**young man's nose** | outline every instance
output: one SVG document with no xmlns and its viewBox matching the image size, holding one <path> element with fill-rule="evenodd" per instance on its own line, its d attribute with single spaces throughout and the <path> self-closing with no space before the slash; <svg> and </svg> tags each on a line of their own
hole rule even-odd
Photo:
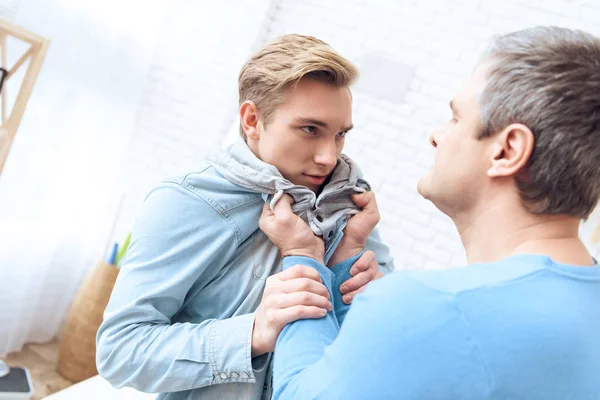
<svg viewBox="0 0 600 400">
<path fill-rule="evenodd" d="M 337 162 L 337 147 L 335 143 L 324 143 L 318 148 L 314 158 L 315 163 L 327 167 L 328 170 L 332 170 L 335 166 Z"/>
</svg>

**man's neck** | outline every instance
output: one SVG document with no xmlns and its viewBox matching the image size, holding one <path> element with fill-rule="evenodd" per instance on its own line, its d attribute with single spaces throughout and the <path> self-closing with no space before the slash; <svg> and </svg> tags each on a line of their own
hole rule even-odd
<svg viewBox="0 0 600 400">
<path fill-rule="evenodd" d="M 548 256 L 558 263 L 584 266 L 593 265 L 593 259 L 578 236 L 580 220 L 575 217 L 560 215 L 535 215 L 528 212 L 521 206 L 502 203 L 496 203 L 479 209 L 470 215 L 463 214 L 453 218 L 457 227 L 466 251 L 468 262 L 473 263 L 493 262 L 517 254 L 538 254 Z"/>
</svg>

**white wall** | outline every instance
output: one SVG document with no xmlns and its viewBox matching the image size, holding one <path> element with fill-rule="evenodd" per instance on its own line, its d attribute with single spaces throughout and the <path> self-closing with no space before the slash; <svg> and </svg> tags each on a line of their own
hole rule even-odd
<svg viewBox="0 0 600 400">
<path fill-rule="evenodd" d="M 128 191 L 114 236 L 119 241 L 131 227 L 140 205 L 148 191 L 161 179 L 173 174 L 181 173 L 197 167 L 206 155 L 219 149 L 231 125 L 237 109 L 237 77 L 239 70 L 254 48 L 264 41 L 265 30 L 269 25 L 269 19 L 271 2 L 267 0 L 250 0 L 242 2 L 231 0 L 212 2 L 189 0 L 171 0 L 164 20 L 160 38 L 155 51 L 141 102 L 138 107 L 135 124 L 123 168 L 125 172 Z"/>
<path fill-rule="evenodd" d="M 49 340 L 54 337 L 82 279 L 103 254 L 120 191 L 118 169 L 134 125 L 135 112 L 140 101 L 157 36 L 157 28 L 166 7 L 166 0 L 13 0 L 6 8 L 0 3 L 2 14 L 16 23 L 52 40 L 43 66 L 0 179 L 0 304 L 0 355 L 19 349 L 24 342 Z M 8 41 L 8 68 L 12 66 L 27 47 L 15 41 Z M 8 98 L 14 100 L 23 72 L 8 80 Z M 132 25 L 143 6 L 145 11 L 144 20 Z"/>
</svg>

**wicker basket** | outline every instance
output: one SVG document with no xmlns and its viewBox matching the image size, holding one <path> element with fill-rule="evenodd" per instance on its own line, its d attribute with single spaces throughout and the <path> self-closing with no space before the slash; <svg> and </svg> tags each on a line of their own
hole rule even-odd
<svg viewBox="0 0 600 400">
<path fill-rule="evenodd" d="M 98 374 L 95 361 L 96 345 L 96 335 L 103 318 L 103 314 L 108 302 L 119 271 L 117 267 L 100 261 L 88 276 L 79 290 L 69 311 L 65 324 L 62 338 L 60 344 L 57 372 L 65 378 L 74 382 L 79 382 Z"/>
</svg>

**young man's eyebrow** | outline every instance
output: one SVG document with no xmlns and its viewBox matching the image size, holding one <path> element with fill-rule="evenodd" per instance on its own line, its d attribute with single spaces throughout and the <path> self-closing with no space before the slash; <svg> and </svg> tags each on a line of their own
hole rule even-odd
<svg viewBox="0 0 600 400">
<path fill-rule="evenodd" d="M 311 118 L 299 117 L 295 119 L 295 122 L 301 124 L 313 125 L 321 127 L 327 129 L 329 125 L 325 122 L 317 119 Z M 342 129 L 342 132 L 346 132 L 352 129 L 353 129 L 354 125 L 352 124 Z"/>
<path fill-rule="evenodd" d="M 311 118 L 299 117 L 295 119 L 296 123 L 319 126 L 323 128 L 327 128 L 328 126 L 326 122 Z"/>
</svg>

